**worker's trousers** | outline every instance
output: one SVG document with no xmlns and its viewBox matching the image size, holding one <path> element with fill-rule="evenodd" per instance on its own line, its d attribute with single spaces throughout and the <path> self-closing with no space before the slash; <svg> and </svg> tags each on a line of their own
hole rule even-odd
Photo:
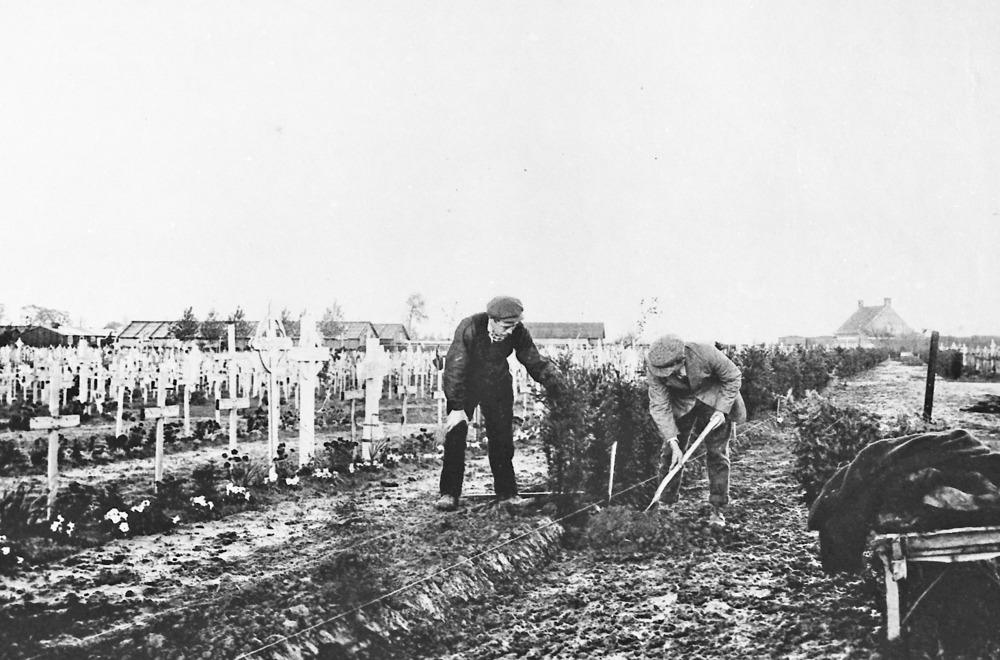
<svg viewBox="0 0 1000 660">
<path fill-rule="evenodd" d="M 709 433 L 703 442 L 705 452 L 709 486 L 709 500 L 713 505 L 723 506 L 729 503 L 729 480 L 730 474 L 729 441 L 732 430 L 732 424 L 727 417 L 726 421 Z M 682 453 L 699 436 L 715 410 L 709 406 L 699 401 L 691 411 L 676 420 L 678 431 L 678 444 Z M 660 501 L 664 503 L 675 503 L 678 499 L 683 473 L 683 467 L 665 488 Z M 664 440 L 661 450 L 658 475 L 661 481 L 668 474 L 671 460 L 671 449 L 668 441 Z M 692 457 L 698 455 L 698 449 Z"/>
<path fill-rule="evenodd" d="M 506 499 L 519 494 L 512 460 L 515 452 L 513 438 L 513 390 L 505 387 L 505 392 L 497 393 L 478 402 L 485 424 L 488 445 L 487 449 L 494 482 L 494 491 L 499 499 Z M 463 485 L 468 425 L 460 424 L 445 435 L 443 464 L 440 482 L 440 493 L 457 497 L 461 495 Z M 477 404 L 473 403 L 464 410 L 472 421 Z"/>
</svg>

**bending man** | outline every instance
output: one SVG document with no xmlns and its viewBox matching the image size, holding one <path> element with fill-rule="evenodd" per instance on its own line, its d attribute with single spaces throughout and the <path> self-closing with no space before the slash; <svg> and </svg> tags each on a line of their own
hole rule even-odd
<svg viewBox="0 0 1000 660">
<path fill-rule="evenodd" d="M 685 449 L 701 432 L 710 421 L 720 423 L 704 440 L 709 486 L 709 500 L 712 505 L 710 524 L 725 526 L 723 507 L 729 503 L 729 484 L 730 466 L 728 446 L 733 422 L 746 421 L 746 409 L 740 393 L 742 375 L 737 366 L 712 344 L 687 342 L 675 335 L 666 335 L 651 343 L 646 362 L 651 415 L 664 439 L 659 462 L 659 476 L 661 480 L 679 463 Z M 659 502 L 661 507 L 678 501 L 683 467 L 666 487 Z"/>
<path fill-rule="evenodd" d="M 501 295 L 489 301 L 485 313 L 478 313 L 464 319 L 459 324 L 447 355 L 443 377 L 443 386 L 448 410 L 443 464 L 440 482 L 440 497 L 435 506 L 438 510 L 453 511 L 458 507 L 463 483 L 468 420 L 479 405 L 484 417 L 488 442 L 488 454 L 497 498 L 521 505 L 512 460 L 514 454 L 513 431 L 513 385 L 507 359 L 513 352 L 534 380 L 540 383 L 551 393 L 562 386 L 562 377 L 554 363 L 540 355 L 528 331 L 521 323 L 523 306 L 518 299 Z"/>
</svg>

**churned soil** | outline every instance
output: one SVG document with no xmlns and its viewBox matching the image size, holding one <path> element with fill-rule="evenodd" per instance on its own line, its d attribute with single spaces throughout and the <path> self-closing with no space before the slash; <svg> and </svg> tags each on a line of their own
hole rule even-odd
<svg viewBox="0 0 1000 660">
<path fill-rule="evenodd" d="M 682 502 L 656 517 L 612 506 L 593 516 L 573 544 L 562 550 L 544 574 L 521 577 L 505 586 L 500 594 L 487 594 L 466 611 L 454 614 L 450 626 L 438 628 L 436 641 L 425 648 L 425 657 L 482 659 L 519 658 L 805 658 L 995 657 L 996 647 L 971 644 L 989 623 L 951 618 L 956 599 L 993 597 L 982 593 L 983 585 L 995 587 L 988 580 L 960 577 L 951 585 L 960 585 L 942 599 L 952 603 L 934 608 L 935 593 L 921 606 L 929 609 L 937 633 L 929 635 L 918 625 L 907 630 L 908 637 L 889 647 L 885 642 L 882 571 L 871 566 L 861 575 L 825 576 L 819 562 L 818 538 L 806 526 L 807 513 L 794 478 L 791 430 L 772 420 L 763 429 L 745 424 L 733 453 L 732 497 L 725 530 L 708 528 L 707 482 L 700 478 L 683 491 Z M 926 370 L 890 361 L 851 381 L 834 384 L 828 393 L 838 404 L 857 406 L 893 419 L 900 415 L 919 415 L 923 412 Z M 1000 389 L 1000 384 L 938 381 L 935 388 L 934 421 L 943 428 L 965 428 L 992 445 L 1000 444 L 1000 416 L 961 411 Z M 941 636 L 952 636 L 952 654 L 939 648 Z"/>
<path fill-rule="evenodd" d="M 902 647 L 884 645 L 881 573 L 829 576 L 820 569 L 817 537 L 808 530 L 793 471 L 791 428 L 773 418 L 743 425 L 733 448 L 732 497 L 724 530 L 707 526 L 707 483 L 695 468 L 678 505 L 656 515 L 605 503 L 581 502 L 582 513 L 564 517 L 541 497 L 518 509 L 474 497 L 456 514 L 433 511 L 440 463 L 411 464 L 337 483 L 328 490 L 287 491 L 264 508 L 179 527 L 168 534 L 125 539 L 78 553 L 41 570 L 3 581 L 0 591 L 0 656 L 15 658 L 630 658 L 895 658 Z M 889 361 L 857 379 L 833 385 L 828 393 L 835 401 L 892 416 L 922 412 L 925 370 Z M 961 411 L 998 390 L 998 384 L 937 381 L 934 414 L 940 425 L 965 428 L 990 443 L 1000 440 L 1000 416 Z M 531 440 L 519 444 L 515 463 L 521 483 L 542 483 L 545 463 L 541 447 Z M 149 480 L 150 461 L 138 465 L 112 464 L 78 478 Z M 467 493 L 487 493 L 491 479 L 485 456 L 473 450 L 467 469 Z M 180 473 L 222 450 L 216 447 L 168 456 L 169 465 Z M 263 442 L 240 447 L 263 453 Z"/>
</svg>

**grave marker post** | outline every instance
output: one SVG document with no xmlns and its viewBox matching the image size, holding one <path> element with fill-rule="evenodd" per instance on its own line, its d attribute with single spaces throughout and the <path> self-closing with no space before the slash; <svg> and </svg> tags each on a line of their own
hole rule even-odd
<svg viewBox="0 0 1000 660">
<path fill-rule="evenodd" d="M 228 349 L 226 367 L 228 394 L 228 398 L 220 398 L 218 388 L 215 403 L 216 416 L 218 420 L 222 410 L 227 410 L 229 418 L 229 448 L 234 450 L 237 446 L 238 424 L 238 410 L 250 408 L 250 396 L 238 397 L 236 372 L 238 360 L 235 345 L 235 324 L 229 324 L 227 329 Z"/>
<path fill-rule="evenodd" d="M 373 440 L 381 440 L 384 436 L 384 430 L 379 419 L 379 403 L 381 398 L 383 379 L 386 372 L 386 358 L 377 337 L 368 337 L 366 341 L 365 374 L 365 421 L 363 426 L 361 452 L 363 461 L 372 461 L 371 449 Z"/>
<path fill-rule="evenodd" d="M 293 341 L 287 336 L 279 319 L 275 318 L 269 313 L 268 317 L 257 326 L 256 334 L 250 341 L 250 346 L 256 351 L 261 364 L 268 375 L 268 402 L 269 406 L 268 421 L 269 459 L 272 469 L 277 453 L 278 443 L 278 425 L 280 421 L 280 396 L 277 385 L 278 379 L 277 371 L 287 363 L 287 355 Z"/>
<path fill-rule="evenodd" d="M 157 385 L 157 406 L 145 408 L 143 414 L 145 420 L 155 420 L 155 448 L 154 471 L 154 493 L 162 480 L 163 474 L 164 430 L 166 419 L 179 417 L 179 405 L 166 406 L 166 391 L 168 379 L 166 364 L 160 364 Z"/>
<path fill-rule="evenodd" d="M 35 417 L 30 419 L 28 427 L 32 430 L 49 430 L 48 443 L 47 468 L 48 491 L 47 512 L 47 518 L 52 518 L 59 483 L 58 464 L 59 442 L 59 434 L 58 429 L 78 426 L 80 422 L 80 415 L 60 416 L 60 392 L 64 387 L 64 382 L 61 362 L 55 359 L 50 362 L 49 390 L 48 395 L 49 417 Z"/>
<path fill-rule="evenodd" d="M 298 365 L 299 375 L 298 390 L 300 398 L 299 413 L 299 437 L 300 441 L 299 464 L 301 468 L 309 463 L 315 455 L 315 402 L 317 379 L 318 374 L 323 365 L 330 359 L 329 349 L 322 346 L 314 318 L 307 312 L 301 316 L 299 346 L 289 349 L 289 358 Z"/>
</svg>

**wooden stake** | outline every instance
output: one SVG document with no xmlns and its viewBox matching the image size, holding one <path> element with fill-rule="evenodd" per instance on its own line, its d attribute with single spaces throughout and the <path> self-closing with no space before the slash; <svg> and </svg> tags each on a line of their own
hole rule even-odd
<svg viewBox="0 0 1000 660">
<path fill-rule="evenodd" d="M 928 359 L 928 369 L 926 382 L 923 418 L 925 422 L 930 422 L 932 417 L 933 402 L 939 341 L 939 335 L 938 331 L 933 331 L 931 335 Z"/>
</svg>

